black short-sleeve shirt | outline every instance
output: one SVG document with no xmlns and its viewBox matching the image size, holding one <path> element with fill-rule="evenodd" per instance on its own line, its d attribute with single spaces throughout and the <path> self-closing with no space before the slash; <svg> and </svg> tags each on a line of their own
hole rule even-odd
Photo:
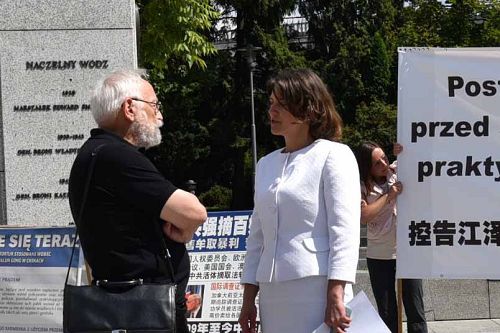
<svg viewBox="0 0 500 333">
<path fill-rule="evenodd" d="M 81 148 L 72 167 L 69 183 L 69 199 L 74 221 L 78 219 L 86 179 L 90 164 L 92 152 L 101 146 L 96 157 L 96 163 L 89 190 L 86 206 L 83 211 L 82 221 L 77 225 L 85 257 L 91 267 L 94 279 L 124 280 L 135 278 L 156 278 L 165 276 L 165 268 L 162 256 L 161 231 L 156 224 L 161 224 L 160 213 L 166 201 L 177 188 L 164 178 L 156 168 L 137 148 L 113 133 L 100 129 L 93 129 L 90 137 Z M 180 244 L 166 239 L 173 263 L 177 282 L 187 281 L 189 273 L 189 261 L 184 244 Z"/>
<path fill-rule="evenodd" d="M 163 223 L 160 218 L 160 213 L 165 203 L 177 188 L 164 178 L 156 168 L 137 148 L 115 134 L 102 129 L 93 129 L 90 137 L 81 148 L 74 162 L 69 179 L 69 201 L 73 217 L 77 225 L 83 251 L 86 259 L 92 269 L 93 279 L 124 280 L 142 278 L 150 282 L 168 281 L 161 237 L 164 237 L 168 249 L 170 253 L 175 274 L 174 279 L 177 284 L 176 303 L 176 319 L 177 333 L 189 333 L 185 316 L 186 307 L 184 295 L 190 272 L 189 258 L 185 245 L 165 238 L 159 226 Z M 78 222 L 86 179 L 93 153 L 99 146 L 86 204 L 83 210 L 82 220 Z"/>
</svg>

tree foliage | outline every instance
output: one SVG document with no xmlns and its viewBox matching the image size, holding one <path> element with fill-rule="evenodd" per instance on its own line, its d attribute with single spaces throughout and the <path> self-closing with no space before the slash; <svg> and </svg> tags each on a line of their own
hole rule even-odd
<svg viewBox="0 0 500 333">
<path fill-rule="evenodd" d="M 396 139 L 396 121 L 397 111 L 395 105 L 388 104 L 378 100 L 374 100 L 368 104 L 361 103 L 356 110 L 356 122 L 352 125 L 347 125 L 345 129 L 344 142 L 353 148 L 357 147 L 359 145 L 364 141 L 373 141 L 378 143 L 383 147 L 391 146 Z"/>
<path fill-rule="evenodd" d="M 203 32 L 207 32 L 212 26 L 214 20 L 219 17 L 219 12 L 212 7 L 210 0 L 144 0 L 139 2 L 142 12 L 141 18 L 143 22 L 141 33 L 141 45 L 142 57 L 149 65 L 158 70 L 164 70 L 174 63 L 186 64 L 189 68 L 195 65 L 202 69 L 206 68 L 204 57 L 215 54 L 216 50 L 214 46 Z"/>
<path fill-rule="evenodd" d="M 165 124 L 163 130 L 164 144 L 148 152 L 161 171 L 179 187 L 188 179 L 197 180 L 199 193 L 207 205 L 224 209 L 248 209 L 252 208 L 253 167 L 251 145 L 251 129 L 250 68 L 245 50 L 249 44 L 260 48 L 255 54 L 253 75 L 258 152 L 259 157 L 283 145 L 282 139 L 270 135 L 267 122 L 267 108 L 266 81 L 280 69 L 306 67 L 314 69 L 329 86 L 345 123 L 344 142 L 354 148 L 363 140 L 375 141 L 388 148 L 396 139 L 397 69 L 397 47 L 461 47 L 500 46 L 500 5 L 497 1 L 461 0 L 451 1 L 451 7 L 447 8 L 438 0 L 381 0 L 377 1 L 363 0 L 219 0 L 212 3 L 219 11 L 235 13 L 229 20 L 234 24 L 236 37 L 234 47 L 221 50 L 216 54 L 210 40 L 215 41 L 216 15 L 208 0 L 144 0 L 139 3 L 142 9 L 141 50 L 143 66 L 150 69 L 151 79 L 162 102 L 166 105 Z M 308 21 L 309 33 L 298 42 L 297 33 L 283 26 L 283 18 L 298 6 L 301 15 Z M 485 19 L 478 25 L 477 16 Z"/>
<path fill-rule="evenodd" d="M 207 208 L 207 209 L 212 211 L 217 210 L 226 210 L 230 209 L 231 200 L 232 194 L 229 188 L 218 185 L 215 185 L 205 192 L 200 195 L 200 200 Z"/>
<path fill-rule="evenodd" d="M 368 61 L 370 71 L 367 72 L 366 78 L 367 82 L 367 96 L 368 100 L 386 100 L 388 96 L 388 92 L 391 84 L 391 60 L 388 54 L 386 44 L 380 33 L 378 30 L 375 34 L 371 43 L 370 55 Z"/>
<path fill-rule="evenodd" d="M 355 120 L 355 111 L 358 105 L 375 93 L 373 87 L 369 87 L 370 81 L 374 79 L 370 67 L 381 52 L 387 52 L 386 47 L 395 45 L 394 38 L 395 9 L 392 1 L 388 0 L 373 1 L 363 0 L 342 0 L 338 1 L 319 0 L 300 2 L 299 9 L 309 22 L 309 33 L 315 47 L 308 55 L 315 69 L 322 74 L 335 96 L 339 111 L 347 125 Z M 379 37 L 377 48 L 372 45 L 373 36 L 378 33 Z M 372 56 L 372 52 L 380 53 Z"/>
</svg>

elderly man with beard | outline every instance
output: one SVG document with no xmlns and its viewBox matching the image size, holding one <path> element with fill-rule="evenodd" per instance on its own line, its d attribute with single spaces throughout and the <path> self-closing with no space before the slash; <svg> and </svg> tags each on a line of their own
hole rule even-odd
<svg viewBox="0 0 500 333">
<path fill-rule="evenodd" d="M 91 110 L 98 127 L 91 130 L 91 135 L 81 148 L 72 168 L 69 183 L 69 199 L 73 217 L 77 222 L 84 193 L 85 183 L 91 160 L 95 157 L 95 166 L 81 220 L 77 225 L 83 251 L 92 272 L 93 280 L 123 281 L 140 278 L 147 282 L 168 282 L 166 265 L 162 257 L 163 250 L 161 236 L 165 239 L 170 255 L 178 288 L 176 297 L 177 305 L 177 332 L 189 332 L 185 316 L 186 308 L 184 292 L 189 276 L 189 258 L 184 244 L 192 239 L 194 231 L 207 219 L 206 210 L 194 195 L 179 189 L 161 175 L 152 163 L 138 149 L 146 149 L 161 144 L 160 128 L 163 124 L 160 103 L 151 84 L 134 71 L 118 71 L 110 74 L 97 84 L 91 98 Z"/>
</svg>

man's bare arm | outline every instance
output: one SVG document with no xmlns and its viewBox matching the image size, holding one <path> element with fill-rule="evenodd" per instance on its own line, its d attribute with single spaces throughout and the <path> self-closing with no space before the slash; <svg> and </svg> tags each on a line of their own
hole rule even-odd
<svg viewBox="0 0 500 333">
<path fill-rule="evenodd" d="M 161 219 L 170 223 L 182 233 L 191 234 L 202 224 L 207 220 L 207 213 L 205 207 L 201 204 L 196 196 L 188 192 L 178 189 L 171 195 L 165 204 L 160 214 Z"/>
</svg>

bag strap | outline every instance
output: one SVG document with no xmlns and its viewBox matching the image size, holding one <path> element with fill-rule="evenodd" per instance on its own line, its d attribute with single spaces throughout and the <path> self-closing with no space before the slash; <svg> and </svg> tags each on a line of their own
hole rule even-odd
<svg viewBox="0 0 500 333">
<path fill-rule="evenodd" d="M 158 234 L 164 251 L 163 256 L 164 261 L 165 261 L 168 272 L 173 283 L 176 283 L 174 271 L 171 259 L 170 251 L 169 251 L 163 235 L 163 233 L 160 227 L 160 225 L 156 220 L 152 222 L 156 224 L 158 230 Z"/>
<path fill-rule="evenodd" d="M 73 260 L 76 243 L 78 236 L 78 231 L 77 227 L 80 223 L 83 217 L 83 213 L 86 203 L 90 186 L 91 179 L 94 171 L 98 153 L 101 148 L 107 144 L 102 144 L 95 148 L 91 155 L 91 160 L 89 168 L 87 175 L 81 204 L 80 209 L 76 223 L 75 228 L 75 236 L 71 254 L 69 262 L 66 276 L 65 281 L 65 287 L 68 281 L 72 260 Z M 164 252 L 163 257 L 171 279 L 175 284 L 175 276 L 170 254 L 164 238 L 163 233 L 157 221 L 153 221 L 154 224 L 157 225 L 158 232 Z"/>
<path fill-rule="evenodd" d="M 87 199 L 91 180 L 95 166 L 97 158 L 96 156 L 101 148 L 107 144 L 102 144 L 95 148 L 91 155 L 91 160 L 85 183 L 83 195 L 79 213 L 75 225 L 75 234 L 74 241 L 70 258 L 67 271 L 65 282 L 66 287 L 67 283 L 74 254 L 76 244 L 78 237 L 78 226 L 82 220 L 83 214 Z"/>
</svg>

